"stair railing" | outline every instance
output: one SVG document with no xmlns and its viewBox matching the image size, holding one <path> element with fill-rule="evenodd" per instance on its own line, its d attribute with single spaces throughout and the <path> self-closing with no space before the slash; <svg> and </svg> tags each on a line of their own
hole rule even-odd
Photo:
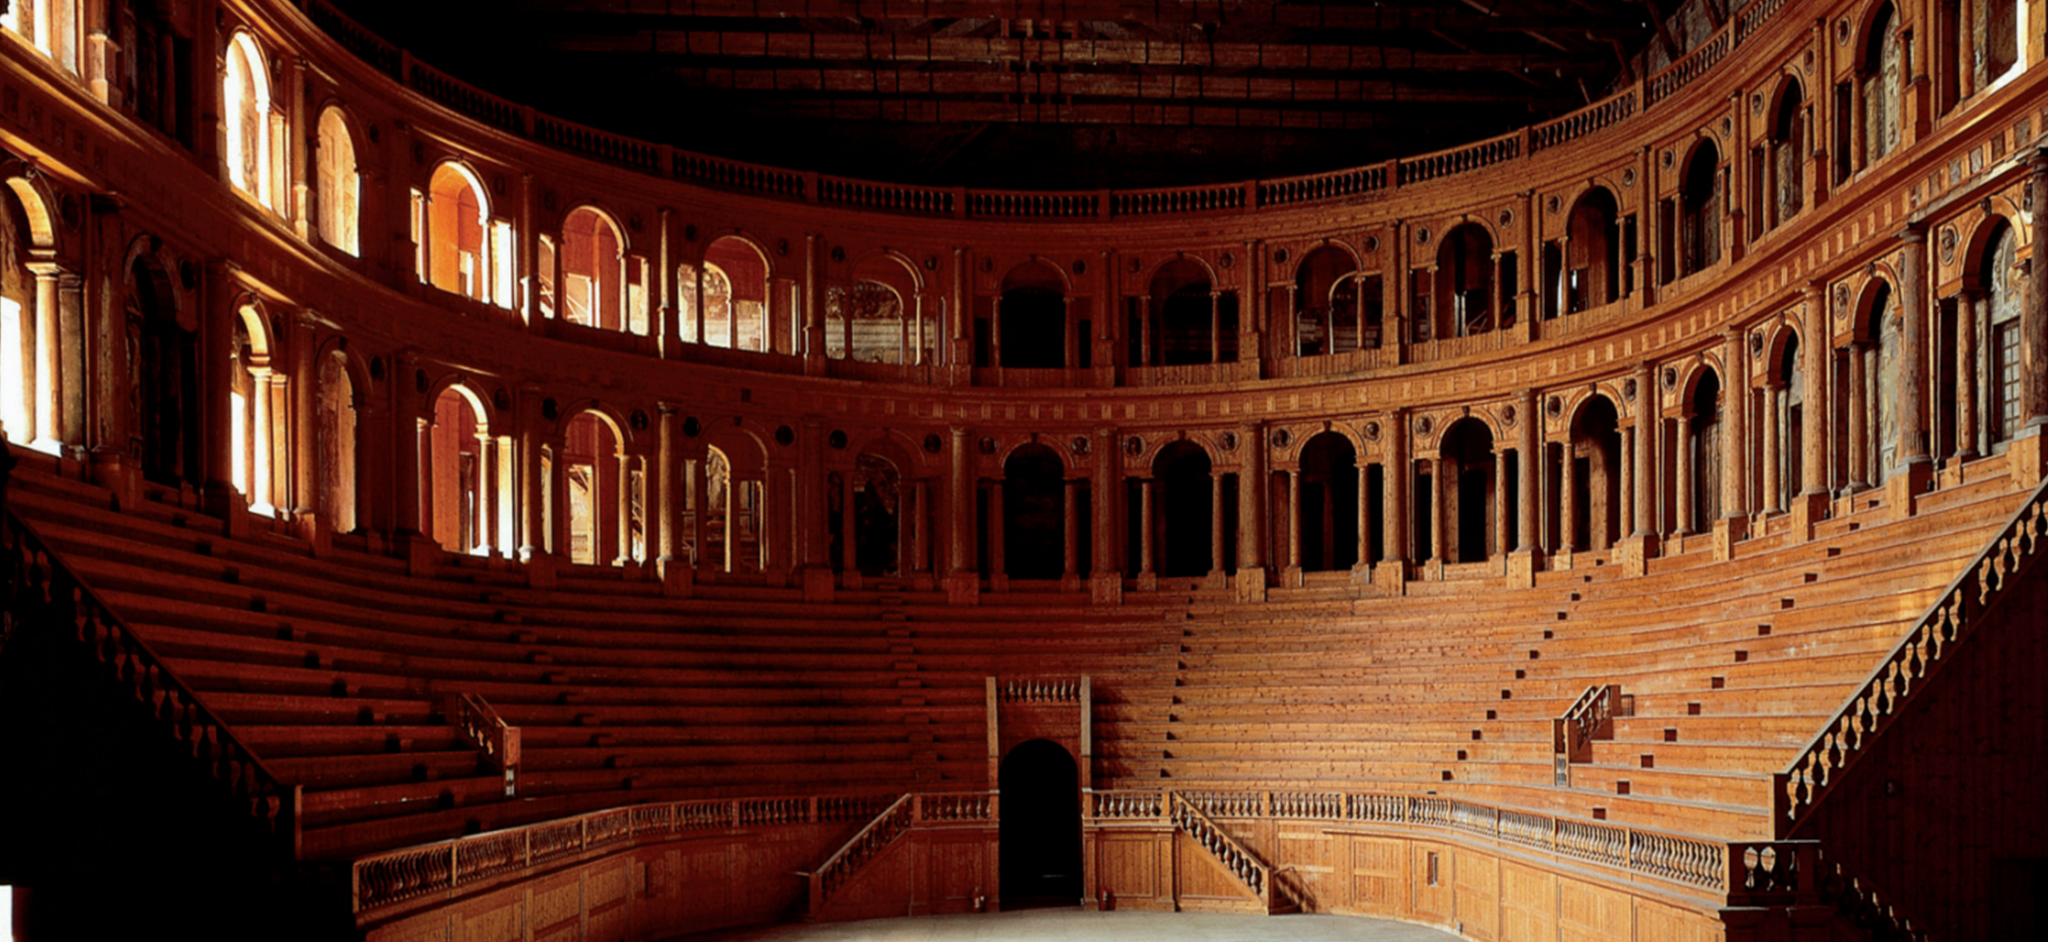
<svg viewBox="0 0 2048 942">
<path fill-rule="evenodd" d="M 1823 905 L 1833 908 L 1845 920 L 1867 931 L 1871 938 L 1901 942 L 1926 942 L 1930 935 L 1895 905 L 1881 898 L 1873 886 L 1848 872 L 1840 862 L 1829 859 L 1819 841 L 1810 840 L 1738 842 L 1729 846 L 1728 907 L 1782 907 Z"/>
<path fill-rule="evenodd" d="M 482 752 L 482 759 L 503 776 L 505 799 L 516 797 L 518 771 L 521 759 L 521 732 L 519 727 L 509 725 L 482 696 L 472 693 L 449 693 L 444 700 L 444 714 L 448 722 L 461 732 L 465 740 Z"/>
<path fill-rule="evenodd" d="M 1622 695 L 1620 685 L 1590 686 L 1562 716 L 1553 721 L 1554 743 L 1554 779 L 1556 787 L 1570 787 L 1570 764 L 1591 762 L 1593 758 L 1593 741 L 1598 740 L 1611 740 L 1613 736 L 1613 720 L 1616 715 L 1631 715 L 1630 699 Z"/>
<path fill-rule="evenodd" d="M 911 793 L 906 793 L 894 801 L 837 850 L 809 875 L 809 900 L 808 919 L 815 920 L 819 918 L 831 896 L 867 863 L 892 844 L 916 823 L 917 809 Z"/>
<path fill-rule="evenodd" d="M 1248 849 L 1232 838 L 1218 825 L 1178 793 L 1168 792 L 1168 817 L 1178 829 L 1186 833 L 1228 871 L 1236 875 L 1258 898 L 1266 910 L 1271 911 L 1273 900 L 1273 883 L 1271 869 Z"/>
<path fill-rule="evenodd" d="M 1996 538 L 1952 581 L 1915 625 L 1782 773 L 1778 773 L 1773 788 L 1775 833 L 1781 837 L 1791 837 L 1838 780 L 1902 711 L 1914 694 L 1948 661 L 1951 649 L 1975 628 L 1978 616 L 1999 600 L 2004 589 L 2036 566 L 2048 537 L 2048 481 L 2044 481 L 2012 516 Z"/>
<path fill-rule="evenodd" d="M 72 638 L 88 648 L 112 678 L 151 713 L 224 788 L 235 804 L 259 825 L 265 838 L 296 861 L 300 853 L 299 826 L 300 787 L 285 784 L 168 668 L 162 660 L 23 519 L 9 510 L 0 533 L 0 567 L 5 567 L 5 611 L 15 632 L 34 625 L 64 626 Z"/>
</svg>

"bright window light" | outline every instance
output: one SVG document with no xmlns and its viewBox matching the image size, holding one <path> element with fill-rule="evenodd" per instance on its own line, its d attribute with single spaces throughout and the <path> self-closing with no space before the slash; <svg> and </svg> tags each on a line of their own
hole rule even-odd
<svg viewBox="0 0 2048 942">
<path fill-rule="evenodd" d="M 12 442 L 28 445 L 24 432 L 28 423 L 28 392 L 24 387 L 24 374 L 22 307 L 15 300 L 0 298 L 0 425 L 4 425 Z"/>
</svg>

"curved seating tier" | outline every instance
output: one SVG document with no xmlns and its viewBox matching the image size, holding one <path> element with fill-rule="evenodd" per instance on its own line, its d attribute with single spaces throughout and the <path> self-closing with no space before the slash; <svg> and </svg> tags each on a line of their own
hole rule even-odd
<svg viewBox="0 0 2048 942">
<path fill-rule="evenodd" d="M 339 537 L 329 552 L 265 531 L 238 540 L 164 490 L 132 508 L 32 457 L 16 475 L 11 504 L 280 777 L 303 788 L 304 855 L 331 859 L 644 800 L 831 791 L 986 788 L 985 677 L 1093 675 L 1096 787 L 1425 792 L 1731 839 L 1768 835 L 1771 775 L 1785 764 L 2009 514 L 2018 496 L 2003 472 L 1923 497 L 1917 515 L 1899 518 L 1869 493 L 1803 543 L 1775 516 L 1722 563 L 1699 538 L 1629 579 L 1602 554 L 1578 553 L 1572 569 L 1540 573 L 1533 588 L 1503 591 L 1500 579 L 1411 583 L 1405 597 L 1359 596 L 1348 588 L 1278 589 L 1264 606 L 1226 602 L 1219 592 L 1135 593 L 1115 608 L 1051 591 L 965 608 L 888 584 L 805 605 L 791 591 L 703 586 L 688 600 L 663 597 L 659 584 L 617 569 L 573 568 L 544 590 L 507 561 L 448 555 L 424 578 L 357 538 Z M 1619 684 L 1634 706 L 1562 789 L 1554 784 L 1552 724 L 1589 685 Z M 476 693 L 523 734 L 516 798 L 444 714 L 445 697 Z"/>
</svg>

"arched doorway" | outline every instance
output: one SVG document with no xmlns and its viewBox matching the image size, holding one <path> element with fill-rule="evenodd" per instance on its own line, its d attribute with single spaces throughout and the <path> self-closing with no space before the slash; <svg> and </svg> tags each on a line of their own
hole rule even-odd
<svg viewBox="0 0 2048 942">
<path fill-rule="evenodd" d="M 1584 402 L 1573 419 L 1568 459 L 1573 463 L 1570 469 L 1572 517 L 1568 548 L 1574 550 L 1605 551 L 1621 538 L 1621 437 L 1618 413 L 1612 401 L 1597 394 Z"/>
<path fill-rule="evenodd" d="M 1703 141 L 1695 150 L 1684 174 L 1680 202 L 1681 220 L 1679 228 L 1681 277 L 1693 274 L 1719 263 L 1721 248 L 1720 222 L 1722 186 L 1718 150 L 1711 141 Z"/>
<path fill-rule="evenodd" d="M 1005 276 L 997 308 L 999 365 L 1008 368 L 1039 368 L 1058 369 L 1066 366 L 1067 326 L 1065 284 L 1056 270 L 1040 261 L 1017 266 Z"/>
<path fill-rule="evenodd" d="M 1721 397 L 1720 382 L 1716 373 L 1708 368 L 1697 382 L 1684 420 L 1689 433 L 1689 456 L 1691 467 L 1691 479 L 1679 485 L 1690 488 L 1691 519 L 1684 521 L 1690 533 L 1708 533 L 1720 515 L 1721 465 Z"/>
<path fill-rule="evenodd" d="M 998 786 L 1000 799 L 999 852 L 1001 906 L 1007 910 L 1041 906 L 1072 906 L 1080 900 L 1082 868 L 1079 782 L 1076 762 L 1066 748 L 1045 739 L 1027 741 L 1013 748 L 998 767 Z"/>
<path fill-rule="evenodd" d="M 131 432 L 139 440 L 144 478 L 168 486 L 199 482 L 198 391 L 198 336 L 179 322 L 168 274 L 146 261 L 138 260 L 132 269 L 129 316 L 133 394 Z"/>
<path fill-rule="evenodd" d="M 356 530 L 360 473 L 357 460 L 358 397 L 347 367 L 346 354 L 336 350 L 320 360 L 316 431 L 320 461 L 317 470 L 320 495 L 319 509 L 334 532 L 347 533 Z"/>
<path fill-rule="evenodd" d="M 1194 442 L 1179 441 L 1161 450 L 1152 467 L 1159 491 L 1155 514 L 1159 575 L 1172 577 L 1203 576 L 1211 570 L 1212 559 L 1211 532 L 1214 483 L 1209 455 Z"/>
<path fill-rule="evenodd" d="M 1549 300 L 1567 315 L 1620 300 L 1626 263 L 1623 257 L 1618 204 L 1609 189 L 1595 186 L 1582 195 L 1574 206 L 1568 224 L 1562 283 L 1558 286 L 1564 296 Z"/>
<path fill-rule="evenodd" d="M 864 453 L 857 458 L 853 494 L 854 504 L 855 566 L 862 575 L 877 577 L 897 574 L 900 568 L 901 523 L 903 507 L 901 475 L 895 462 L 878 454 Z"/>
<path fill-rule="evenodd" d="M 1472 335 L 1494 330 L 1496 307 L 1494 244 L 1488 231 L 1480 225 L 1469 223 L 1457 227 L 1445 236 L 1439 248 L 1435 290 L 1436 303 L 1435 336 L 1440 338 Z"/>
<path fill-rule="evenodd" d="M 1046 445 L 1030 444 L 1018 448 L 1005 463 L 1001 512 L 1003 516 L 1004 572 L 1014 579 L 1056 579 L 1062 575 L 1065 501 L 1064 468 L 1059 456 Z"/>
<path fill-rule="evenodd" d="M 1298 498 L 1301 502 L 1301 544 L 1297 564 L 1305 571 L 1347 570 L 1357 563 L 1358 483 L 1355 449 L 1343 435 L 1327 431 L 1314 436 L 1303 448 L 1299 462 L 1300 479 Z"/>
<path fill-rule="evenodd" d="M 1441 448 L 1442 470 L 1438 484 L 1444 489 L 1444 544 L 1441 555 L 1448 562 L 1480 562 L 1488 559 L 1493 533 L 1493 505 L 1496 485 L 1493 435 L 1484 423 L 1468 418 L 1460 421 L 1445 432 Z"/>
</svg>

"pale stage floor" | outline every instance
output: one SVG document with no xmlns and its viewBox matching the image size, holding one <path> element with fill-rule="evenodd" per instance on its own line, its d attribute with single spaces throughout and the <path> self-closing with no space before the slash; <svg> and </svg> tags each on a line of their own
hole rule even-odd
<svg viewBox="0 0 2048 942">
<path fill-rule="evenodd" d="M 1445 942 L 1458 937 L 1440 930 L 1387 920 L 1327 915 L 1286 915 L 1274 916 L 1140 912 L 1088 912 L 1071 909 L 1036 909 L 994 914 L 893 918 L 834 923 L 759 926 L 689 937 L 690 942 L 1052 942 L 1339 942 Z"/>
</svg>

